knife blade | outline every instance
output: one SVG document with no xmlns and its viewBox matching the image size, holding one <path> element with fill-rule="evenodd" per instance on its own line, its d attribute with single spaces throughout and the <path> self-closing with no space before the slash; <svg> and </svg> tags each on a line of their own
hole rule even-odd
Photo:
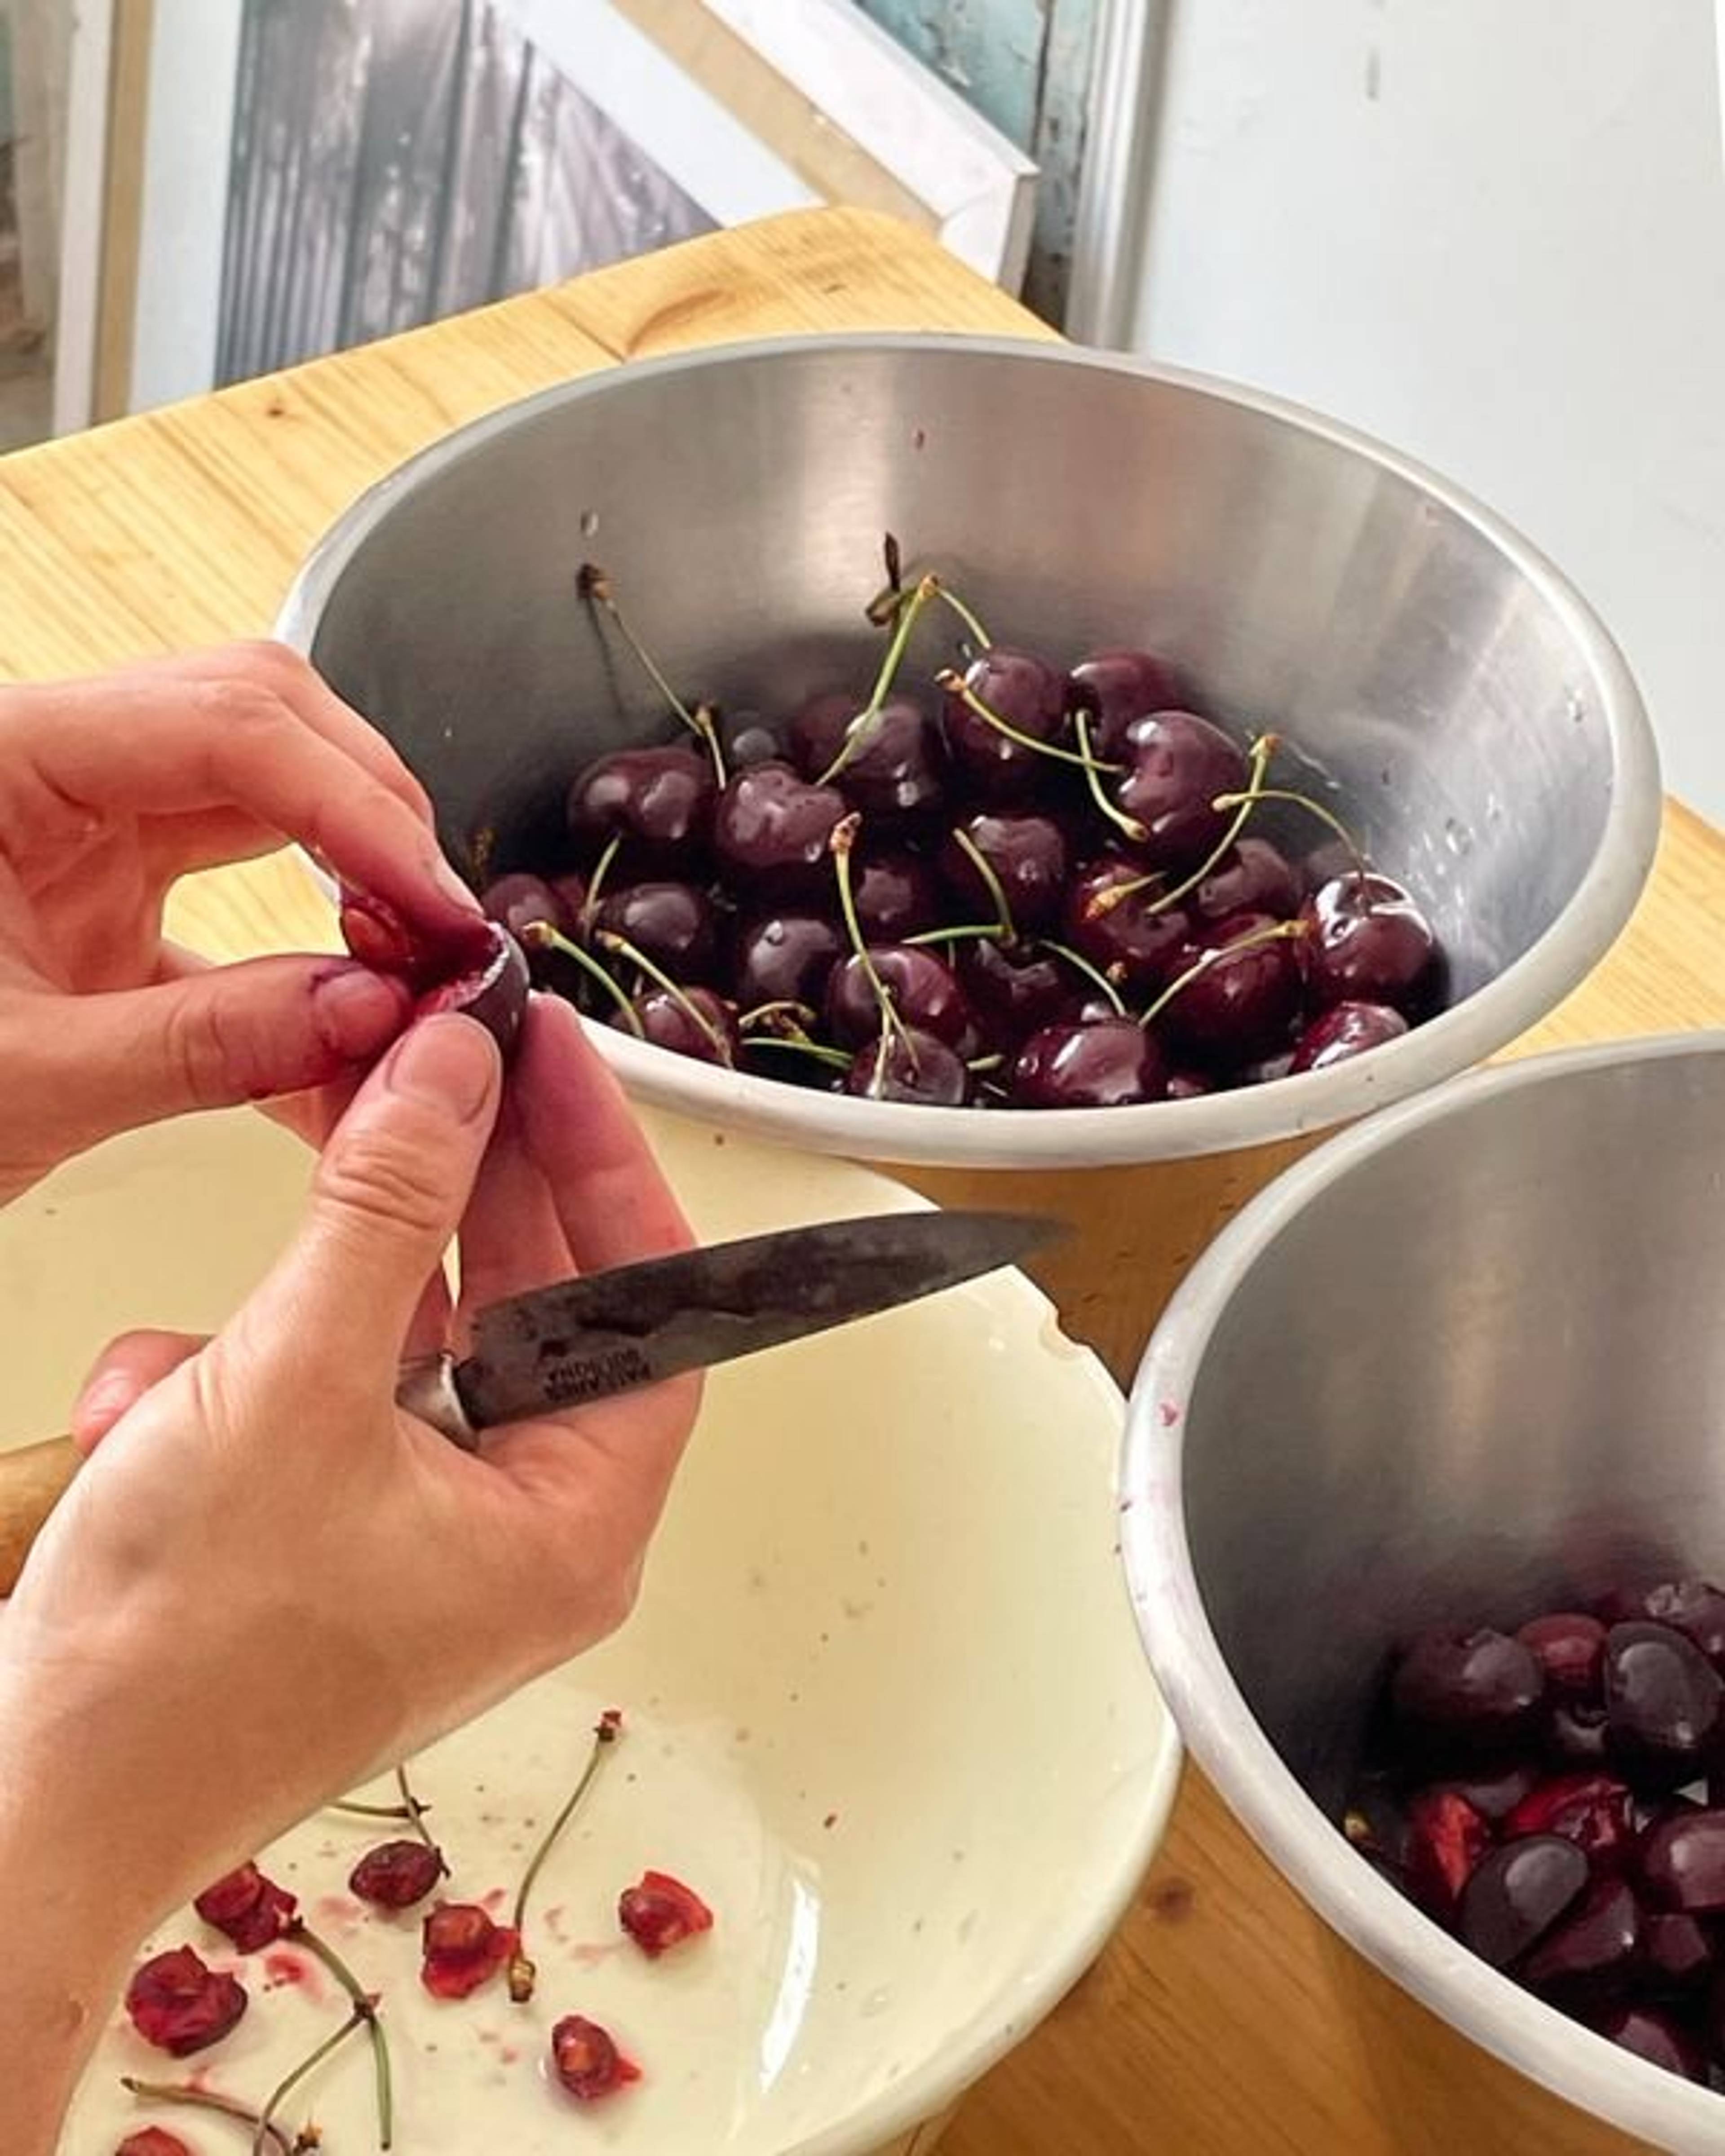
<svg viewBox="0 0 1725 2156">
<path fill-rule="evenodd" d="M 710 1368 L 900 1306 L 1018 1261 L 1055 1234 L 1059 1224 L 1040 1215 L 936 1210 L 886 1214 L 757 1235 L 550 1286 L 490 1305 L 475 1318 L 470 1353 L 459 1361 L 447 1353 L 404 1365 L 398 1400 L 470 1450 L 485 1429 L 532 1415 L 563 1411 L 697 1369 Z"/>
</svg>

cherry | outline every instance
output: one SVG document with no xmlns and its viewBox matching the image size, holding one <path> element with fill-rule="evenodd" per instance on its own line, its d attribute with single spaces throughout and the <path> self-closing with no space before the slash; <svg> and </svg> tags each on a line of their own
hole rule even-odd
<svg viewBox="0 0 1725 2156">
<path fill-rule="evenodd" d="M 842 1081 L 842 1091 L 855 1096 L 916 1105 L 960 1106 L 969 1098 L 972 1079 L 964 1062 L 949 1046 L 929 1034 L 894 1031 L 857 1050 Z"/>
<path fill-rule="evenodd" d="M 794 1004 L 817 1009 L 824 998 L 828 976 L 846 947 L 839 926 L 822 915 L 784 912 L 767 916 L 744 928 L 737 940 L 734 968 L 734 994 L 740 1009 L 749 1011 L 768 1004 Z"/>
<path fill-rule="evenodd" d="M 513 1928 L 497 1926 L 482 1907 L 470 1904 L 439 1903 L 424 1917 L 422 1927 L 422 1984 L 432 1995 L 449 2000 L 465 1997 L 495 1977 L 518 1948 L 518 1935 Z"/>
<path fill-rule="evenodd" d="M 1666 1625 L 1686 1636 L 1721 1673 L 1725 1675 L 1725 1594 L 1705 1582 L 1688 1581 L 1659 1584 L 1647 1592 L 1641 1603 L 1647 1618 Z"/>
<path fill-rule="evenodd" d="M 1597 1619 L 1582 1613 L 1560 1612 L 1538 1618 L 1521 1627 L 1517 1636 L 1534 1655 L 1544 1673 L 1548 1693 L 1554 1698 L 1597 1700 L 1599 1695 L 1607 1627 Z"/>
<path fill-rule="evenodd" d="M 1165 1068 L 1160 1051 L 1147 1031 L 1132 1019 L 1112 1017 L 1094 1024 L 1050 1024 L 1030 1035 L 1015 1057 L 1010 1072 L 1010 1092 L 1016 1105 L 1032 1107 L 1106 1107 L 1160 1099 L 1165 1088 Z"/>
<path fill-rule="evenodd" d="M 1145 995 L 1164 985 L 1183 960 L 1191 936 L 1191 919 L 1183 907 L 1177 905 L 1158 910 L 1156 888 L 1126 889 L 1142 883 L 1142 872 L 1118 857 L 1106 857 L 1085 867 L 1069 888 L 1063 925 L 1065 941 L 1124 989 Z M 1125 895 L 1112 900 L 1111 894 L 1124 890 Z"/>
<path fill-rule="evenodd" d="M 562 2018 L 553 2027 L 551 2036 L 552 2066 L 558 2082 L 567 2093 L 581 2102 L 594 2102 L 640 2078 L 640 2069 L 619 2051 L 613 2038 L 603 2026 L 583 2017 L 573 2015 Z"/>
<path fill-rule="evenodd" d="M 1637 2005 L 1619 2006 L 1592 2022 L 1594 2029 L 1609 2041 L 1656 2065 L 1696 2082 L 1705 2082 L 1708 2077 L 1706 2058 L 1699 2046 L 1672 2016 L 1659 2009 Z"/>
<path fill-rule="evenodd" d="M 887 698 L 867 723 L 861 739 L 844 762 L 843 787 L 850 804 L 867 816 L 872 829 L 886 829 L 925 824 L 938 811 L 945 795 L 945 755 L 940 732 L 931 716 L 911 696 L 900 695 Z M 829 692 L 815 698 L 798 712 L 790 728 L 790 756 L 799 773 L 810 782 L 820 780 L 839 757 L 850 724 L 860 708 L 855 698 L 844 692 Z"/>
<path fill-rule="evenodd" d="M 901 849 L 859 852 L 854 865 L 855 911 L 863 935 L 870 942 L 893 943 L 932 929 L 940 924 L 942 902 L 940 884 L 932 866 L 922 857 Z"/>
<path fill-rule="evenodd" d="M 1400 1732 L 1421 1748 L 1476 1754 L 1501 1752 L 1528 1733 L 1543 1695 L 1543 1681 L 1538 1661 L 1527 1645 L 1496 1630 L 1482 1630 L 1467 1635 L 1434 1630 L 1419 1638 L 1399 1662 L 1391 1684 L 1390 1703 Z"/>
<path fill-rule="evenodd" d="M 1447 1777 L 1440 1786 L 1461 1796 L 1482 1815 L 1495 1824 L 1503 1820 L 1540 1786 L 1538 1768 L 1525 1761 L 1517 1761 L 1494 1767 L 1487 1763 L 1475 1775 Z"/>
<path fill-rule="evenodd" d="M 1408 1891 L 1432 1914 L 1446 1922 L 1452 1917 L 1464 1887 L 1492 1845 L 1487 1820 L 1466 1799 L 1453 1790 L 1438 1789 L 1418 1793 L 1408 1802 L 1403 1852 Z"/>
<path fill-rule="evenodd" d="M 713 1913 L 692 1890 L 672 1876 L 649 1869 L 636 1885 L 624 1890 L 619 1900 L 618 1912 L 620 1927 L 650 1958 L 655 1958 L 669 1949 L 712 1928 Z"/>
<path fill-rule="evenodd" d="M 778 733 L 758 712 L 745 711 L 721 716 L 720 732 L 726 767 L 736 771 L 764 761 L 783 760 L 788 752 Z"/>
<path fill-rule="evenodd" d="M 709 989 L 697 986 L 676 993 L 656 985 L 634 998 L 632 1004 L 642 1037 L 655 1045 L 685 1056 L 726 1067 L 734 1064 L 739 1044 L 736 1006 Z M 619 1016 L 612 1023 L 623 1025 Z"/>
<path fill-rule="evenodd" d="M 487 1027 L 506 1057 L 512 1052 L 524 1018 L 531 978 L 525 952 L 507 929 L 492 923 L 490 948 L 482 963 L 422 993 L 414 1009 L 417 1016 L 451 1010 L 470 1018 Z"/>
<path fill-rule="evenodd" d="M 593 856 L 614 835 L 621 839 L 619 863 L 630 872 L 688 875 L 703 865 L 711 831 L 716 790 L 713 771 L 704 757 L 679 745 L 613 751 L 590 762 L 573 781 L 567 800 L 567 819 L 571 835 Z"/>
<path fill-rule="evenodd" d="M 466 927 L 452 936 L 429 938 L 404 919 L 388 901 L 346 890 L 341 898 L 338 925 L 351 956 L 374 971 L 397 976 L 418 994 L 486 961 L 494 952 L 500 931 L 478 916 Z"/>
<path fill-rule="evenodd" d="M 1068 677 L 1067 704 L 1091 714 L 1092 745 L 1101 757 L 1111 760 L 1122 744 L 1127 726 L 1135 719 L 1178 706 L 1184 693 L 1178 671 L 1168 660 L 1146 650 L 1111 647 L 1089 654 L 1071 669 Z"/>
<path fill-rule="evenodd" d="M 1434 996 L 1437 961 L 1436 941 L 1430 925 L 1401 886 L 1384 875 L 1346 873 L 1323 883 L 1306 901 L 1301 911 L 1311 931 L 1305 945 L 1307 989 L 1312 1000 L 1320 1009 L 1346 1000 L 1390 1005 L 1411 1019 L 1425 1014 Z"/>
<path fill-rule="evenodd" d="M 710 982 L 714 972 L 717 941 L 715 910 L 706 892 L 695 885 L 674 881 L 648 881 L 607 892 L 593 913 L 594 929 L 619 937 L 682 983 Z"/>
<path fill-rule="evenodd" d="M 1111 760 L 1126 762 L 1127 770 L 1108 781 L 1113 801 L 1143 832 L 1134 850 L 1151 869 L 1183 875 L 1200 866 L 1224 837 L 1234 812 L 1213 806 L 1216 797 L 1244 791 L 1250 777 L 1246 756 L 1225 732 L 1193 712 L 1166 709 L 1134 719 L 1126 728 Z"/>
<path fill-rule="evenodd" d="M 1725 1810 L 1697 1810 L 1681 1811 L 1651 1826 L 1641 1843 L 1637 1867 L 1651 1901 L 1659 1907 L 1692 1915 L 1711 1914 L 1725 1909 Z"/>
<path fill-rule="evenodd" d="M 360 1900 L 381 1907 L 400 1909 L 413 1906 L 430 1893 L 447 1871 L 440 1852 L 419 1840 L 403 1839 L 386 1842 L 364 1853 L 355 1866 L 348 1880 L 349 1890 Z"/>
<path fill-rule="evenodd" d="M 963 1059 L 977 1054 L 978 1037 L 974 1018 L 954 973 L 931 950 L 902 946 L 870 947 L 865 957 L 854 953 L 832 970 L 824 999 L 828 1029 L 839 1046 L 855 1050 L 875 1040 L 880 1032 L 882 1016 L 875 977 L 885 986 L 894 1009 L 906 1027 L 932 1035 Z"/>
<path fill-rule="evenodd" d="M 193 1907 L 199 1917 L 223 1933 L 242 1953 L 254 1953 L 275 1943 L 296 1920 L 297 1897 L 264 1876 L 254 1863 L 249 1861 L 213 1883 L 195 1898 Z"/>
<path fill-rule="evenodd" d="M 193 2156 L 188 2145 L 177 2137 L 158 2127 L 150 2126 L 136 2131 L 127 2135 L 118 2146 L 115 2156 Z"/>
<path fill-rule="evenodd" d="M 993 1035 L 1009 1048 L 1019 1044 L 1029 1034 L 1067 1016 L 1072 994 L 1070 973 L 1053 953 L 1041 947 L 979 937 L 967 942 L 959 948 L 956 970 L 969 1001 Z"/>
<path fill-rule="evenodd" d="M 988 918 L 996 910 L 995 894 L 977 865 L 976 855 L 986 862 L 1005 901 L 1011 924 L 1021 932 L 1042 927 L 1059 916 L 1068 870 L 1067 840 L 1060 823 L 1034 810 L 1002 810 L 974 814 L 957 827 L 963 838 L 949 837 L 937 855 L 938 871 L 967 917 Z"/>
<path fill-rule="evenodd" d="M 1630 1791 L 1625 1783 L 1609 1774 L 1579 1773 L 1553 1779 L 1538 1784 L 1509 1811 L 1502 1824 L 1507 1838 L 1550 1833 L 1574 1841 L 1597 1869 L 1618 1870 L 1629 1862 L 1637 1839 Z"/>
<path fill-rule="evenodd" d="M 1565 1765 L 1579 1768 L 1604 1763 L 1610 1755 L 1610 1734 L 1604 1705 L 1578 1702 L 1558 1704 L 1552 1709 L 1546 1733 L 1548 1747 L 1554 1758 Z"/>
<path fill-rule="evenodd" d="M 1574 1843 L 1556 1835 L 1536 1835 L 1507 1843 L 1484 1858 L 1469 1877 L 1458 1904 L 1458 1927 L 1465 1943 L 1494 1968 L 1505 1969 L 1538 1942 L 1578 1901 L 1589 1882 L 1587 1858 Z"/>
<path fill-rule="evenodd" d="M 139 2035 L 149 2044 L 177 2057 L 187 2056 L 220 2041 L 234 2027 L 248 2009 L 248 1994 L 233 1974 L 212 1971 L 190 1946 L 183 1946 L 150 1958 L 134 1972 L 126 1992 L 125 2008 Z"/>
<path fill-rule="evenodd" d="M 1649 1621 L 1615 1625 L 1608 1630 L 1604 1655 L 1603 1679 L 1609 1728 L 1613 1744 L 1642 1778 L 1674 1787 L 1699 1771 L 1719 1724 L 1725 1686 L 1697 1647 L 1685 1635 L 1663 1625 Z"/>
<path fill-rule="evenodd" d="M 1252 911 L 1289 919 L 1300 911 L 1303 888 L 1295 870 L 1277 848 L 1262 838 L 1248 834 L 1239 838 L 1221 860 L 1195 886 L 1186 903 L 1194 919 L 1214 923 L 1240 911 Z"/>
<path fill-rule="evenodd" d="M 1712 1972 L 1715 1954 L 1714 1942 L 1702 1922 L 1686 1912 L 1644 1912 L 1640 1944 L 1640 1959 L 1646 1979 L 1657 1989 L 1680 1993 L 1694 1988 Z"/>
<path fill-rule="evenodd" d="M 1046 784 L 1051 758 L 1014 739 L 976 708 L 978 703 L 1017 732 L 1034 741 L 1065 747 L 1070 733 L 1065 677 L 1034 654 L 994 644 L 978 654 L 966 669 L 961 680 L 973 703 L 954 686 L 945 688 L 942 721 L 948 752 L 963 778 L 975 792 L 993 800 L 1022 799 Z"/>
<path fill-rule="evenodd" d="M 1324 1069 L 1360 1055 L 1404 1034 L 1409 1029 L 1399 1013 L 1385 1005 L 1359 1002 L 1343 1002 L 1322 1013 L 1303 1029 L 1289 1066 L 1293 1074 Z"/>
<path fill-rule="evenodd" d="M 1643 1926 L 1641 1908 L 1631 1888 L 1620 1879 L 1606 1877 L 1592 1881 L 1573 1910 L 1528 1953 L 1516 1971 L 1519 1980 L 1532 1989 L 1568 2001 L 1622 1989 L 1635 1973 Z"/>
<path fill-rule="evenodd" d="M 1210 1080 L 1202 1074 L 1188 1071 L 1178 1071 L 1170 1075 L 1167 1086 L 1167 1097 L 1170 1100 L 1189 1100 L 1205 1096 L 1214 1091 L 1214 1088 Z"/>
<path fill-rule="evenodd" d="M 566 934 L 572 932 L 575 925 L 558 894 L 545 879 L 530 873 L 516 872 L 503 875 L 488 885 L 481 894 L 481 903 L 488 916 L 520 940 L 523 927 L 531 921 L 544 922 Z M 584 889 L 577 877 L 576 886 Z"/>
<path fill-rule="evenodd" d="M 1189 967 L 1201 966 L 1172 997 L 1158 1020 L 1169 1047 L 1179 1059 L 1209 1066 L 1236 1066 L 1277 1054 L 1287 1045 L 1301 1004 L 1301 965 L 1291 939 L 1262 941 L 1231 952 L 1227 947 L 1278 926 L 1270 916 L 1245 913 L 1205 928 L 1188 943 L 1174 968 L 1175 979 Z"/>
<path fill-rule="evenodd" d="M 835 786 L 809 783 L 789 763 L 766 762 L 735 774 L 720 793 L 713 814 L 713 843 L 721 870 L 752 891 L 785 897 L 818 896 L 827 886 L 829 843 L 834 828 L 850 811 L 845 796 Z"/>
</svg>

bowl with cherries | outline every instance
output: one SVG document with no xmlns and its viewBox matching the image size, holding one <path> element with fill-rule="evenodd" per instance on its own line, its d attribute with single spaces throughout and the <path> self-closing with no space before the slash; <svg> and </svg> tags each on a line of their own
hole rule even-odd
<svg viewBox="0 0 1725 2156">
<path fill-rule="evenodd" d="M 1465 2034 L 1588 2113 L 1661 2148 L 1725 2150 L 1725 1357 L 1717 1317 L 1725 1264 L 1725 1034 L 1695 1034 L 1534 1058 L 1466 1079 L 1334 1138 L 1271 1186 L 1214 1244 L 1168 1306 L 1136 1383 L 1122 1493 L 1123 1551 L 1151 1660 L 1195 1755 L 1267 1854 L 1343 1937 Z"/>
<path fill-rule="evenodd" d="M 1048 1168 L 1202 1153 L 1319 1128 L 1427 1086 L 1502 1045 L 1584 974 L 1620 927 L 1651 858 L 1658 780 L 1640 703 L 1608 638 L 1558 574 L 1486 513 L 1374 445 L 1265 400 L 1091 356 L 978 340 L 809 338 L 634 366 L 569 384 L 455 432 L 353 506 L 301 572 L 280 629 L 395 741 L 436 802 L 446 844 L 541 986 L 575 1003 L 639 1098 L 811 1149 L 904 1161 Z"/>
</svg>

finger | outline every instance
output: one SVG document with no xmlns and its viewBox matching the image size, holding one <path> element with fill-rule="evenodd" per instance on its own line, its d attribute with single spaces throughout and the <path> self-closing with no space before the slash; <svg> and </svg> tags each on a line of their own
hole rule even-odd
<svg viewBox="0 0 1725 2156">
<path fill-rule="evenodd" d="M 307 1339 L 317 1341 L 323 1366 L 362 1394 L 382 1386 L 391 1397 L 408 1334 L 465 1208 L 496 1113 L 501 1085 L 501 1060 L 491 1034 L 468 1018 L 446 1013 L 417 1023 L 372 1074 L 331 1136 L 316 1170 L 308 1214 L 291 1247 L 249 1301 L 239 1323 L 244 1339 L 285 1378 L 291 1376 Z"/>
<path fill-rule="evenodd" d="M 691 1247 L 695 1238 L 621 1087 L 588 1039 L 576 1012 L 560 998 L 531 998 L 513 1069 L 511 1085 L 529 1153 L 545 1179 L 575 1266 L 582 1271 L 597 1270 Z"/>
<path fill-rule="evenodd" d="M 12 1078 L 64 1134 L 83 1142 L 180 1113 L 302 1091 L 367 1066 L 408 1023 L 412 998 L 403 984 L 346 960 L 284 956 L 217 968 L 139 989 L 54 999 L 51 1014 L 23 1012 L 8 1052 L 14 1065 Z"/>
<path fill-rule="evenodd" d="M 80 1453 L 87 1457 L 144 1394 L 206 1346 L 206 1336 L 162 1330 L 141 1329 L 118 1336 L 101 1350 L 85 1380 L 71 1413 L 69 1432 Z"/>
<path fill-rule="evenodd" d="M 403 1358 L 439 1354 L 450 1344 L 454 1327 L 453 1301 L 446 1275 L 439 1268 L 426 1283 L 407 1331 L 402 1350 Z"/>
<path fill-rule="evenodd" d="M 460 1229 L 461 1311 L 469 1317 L 490 1302 L 571 1276 L 576 1269 L 545 1178 L 528 1153 L 516 1101 L 507 1097 Z"/>
</svg>

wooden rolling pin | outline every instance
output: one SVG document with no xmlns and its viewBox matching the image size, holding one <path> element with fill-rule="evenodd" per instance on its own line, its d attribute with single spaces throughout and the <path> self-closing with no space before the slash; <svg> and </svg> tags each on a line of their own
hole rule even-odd
<svg viewBox="0 0 1725 2156">
<path fill-rule="evenodd" d="M 54 1507 L 71 1481 L 80 1463 L 80 1455 L 69 1437 L 63 1437 L 0 1452 L 0 1598 L 12 1593 L 33 1542 Z"/>
</svg>

